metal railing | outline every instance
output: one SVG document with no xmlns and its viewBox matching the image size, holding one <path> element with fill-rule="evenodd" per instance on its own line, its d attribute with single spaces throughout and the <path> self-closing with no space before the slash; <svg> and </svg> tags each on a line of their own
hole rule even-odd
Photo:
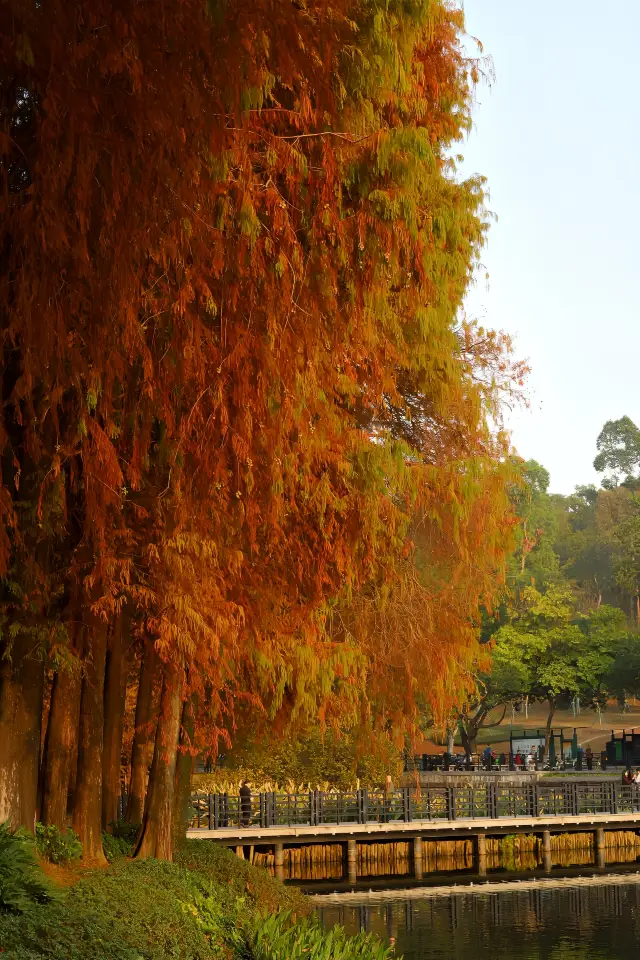
<svg viewBox="0 0 640 960">
<path fill-rule="evenodd" d="M 500 763 L 500 754 L 488 764 L 483 754 L 472 754 L 468 756 L 463 754 L 444 754 L 418 755 L 404 759 L 404 773 L 421 772 L 505 772 L 509 771 L 518 772 L 551 770 L 566 771 L 572 770 L 585 773 L 590 771 L 609 767 L 624 766 L 624 764 L 603 763 L 600 756 L 592 755 L 590 762 L 584 757 L 580 762 L 567 757 L 558 758 L 553 768 L 548 760 L 542 761 L 536 760 L 535 764 L 531 764 L 526 757 L 522 757 L 522 763 L 518 764 L 506 754 L 502 754 L 503 759 Z"/>
<path fill-rule="evenodd" d="M 411 787 L 389 793 L 360 790 L 350 793 L 327 793 L 316 791 L 296 794 L 264 793 L 241 796 L 226 794 L 192 794 L 192 815 L 189 826 L 193 829 L 220 830 L 227 828 L 257 828 L 427 821 L 453 821 L 465 819 L 570 816 L 601 814 L 640 813 L 640 787 L 612 782 L 588 782 L 575 780 L 550 783 L 525 783 L 521 786 L 490 784 L 467 787 L 427 787 L 418 792 Z"/>
</svg>

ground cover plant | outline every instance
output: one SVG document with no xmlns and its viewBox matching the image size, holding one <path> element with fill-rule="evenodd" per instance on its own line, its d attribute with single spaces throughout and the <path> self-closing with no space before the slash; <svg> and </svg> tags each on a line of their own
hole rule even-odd
<svg viewBox="0 0 640 960">
<path fill-rule="evenodd" d="M 106 869 L 90 870 L 51 902 L 38 902 L 26 895 L 17 908 L 0 905 L 0 942 L 3 956 L 15 960 L 130 960 L 212 960 L 216 958 L 290 958 L 305 957 L 323 960 L 330 957 L 342 960 L 381 960 L 388 954 L 373 937 L 348 938 L 339 928 L 327 933 L 308 918 L 309 902 L 295 890 L 286 888 L 263 871 L 234 856 L 230 851 L 200 842 L 188 842 L 174 862 L 119 860 Z"/>
</svg>

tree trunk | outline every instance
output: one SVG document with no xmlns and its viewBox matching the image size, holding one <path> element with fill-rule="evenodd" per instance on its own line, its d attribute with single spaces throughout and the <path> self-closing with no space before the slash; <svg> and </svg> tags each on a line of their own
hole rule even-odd
<svg viewBox="0 0 640 960">
<path fill-rule="evenodd" d="M 152 741 L 152 719 L 153 691 L 156 669 L 156 655 L 152 646 L 147 646 L 143 653 L 136 704 L 135 725 L 132 749 L 130 784 L 125 818 L 128 823 L 133 824 L 141 823 L 143 818 L 149 763 L 149 746 Z"/>
<path fill-rule="evenodd" d="M 57 826 L 61 830 L 66 829 L 72 769 L 78 732 L 80 701 L 82 682 L 80 664 L 57 672 L 54 678 L 51 697 L 51 704 L 43 754 L 41 785 L 41 819 L 44 824 Z"/>
<path fill-rule="evenodd" d="M 118 820 L 118 802 L 121 791 L 120 786 L 120 779 L 124 710 L 124 705 L 126 694 L 126 678 L 123 636 L 123 632 L 126 628 L 125 618 L 122 614 L 117 620 L 110 637 L 106 660 L 104 698 L 104 741 L 102 763 L 102 828 L 105 829 Z"/>
<path fill-rule="evenodd" d="M 8 649 L 5 645 L 0 652 L 0 762 L 0 823 L 8 820 L 12 829 L 22 826 L 34 833 L 38 804 L 38 780 L 40 765 L 42 720 L 42 704 L 44 685 L 44 663 L 37 648 L 37 641 L 27 636 L 18 636 Z"/>
<path fill-rule="evenodd" d="M 546 758 L 548 755 L 552 727 L 552 723 L 556 707 L 555 701 L 551 699 L 548 700 L 549 707 L 549 711 L 546 723 L 545 732 L 545 738 L 544 757 Z"/>
<path fill-rule="evenodd" d="M 80 713 L 77 776 L 74 799 L 73 824 L 83 846 L 83 857 L 86 862 L 106 863 L 102 846 L 101 828 L 102 820 L 102 764 L 104 713 L 104 684 L 108 629 L 107 624 L 94 621 L 87 631 L 87 642 L 85 648 L 85 667 L 82 685 Z"/>
<path fill-rule="evenodd" d="M 173 843 L 174 849 L 178 849 L 185 841 L 190 808 L 190 793 L 193 756 L 192 752 L 195 730 L 195 718 L 196 702 L 194 697 L 186 700 L 183 705 L 178 753 L 176 767 L 174 808 L 173 813 Z"/>
<path fill-rule="evenodd" d="M 172 860 L 172 846 L 173 832 L 172 828 L 178 742 L 180 729 L 181 699 L 181 683 L 174 668 L 168 664 L 164 668 L 160 708 L 156 732 L 153 761 L 149 781 L 141 832 L 135 856 L 141 858 L 151 857 L 161 860 Z"/>
</svg>

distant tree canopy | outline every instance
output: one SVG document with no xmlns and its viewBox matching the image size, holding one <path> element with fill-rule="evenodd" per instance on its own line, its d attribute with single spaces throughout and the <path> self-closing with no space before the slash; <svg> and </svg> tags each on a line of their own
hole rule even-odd
<svg viewBox="0 0 640 960">
<path fill-rule="evenodd" d="M 607 421 L 597 439 L 597 445 L 598 453 L 594 461 L 594 467 L 597 472 L 607 474 L 603 479 L 602 484 L 605 489 L 614 489 L 621 481 L 631 485 L 638 479 L 637 472 L 640 465 L 640 431 L 629 417 L 625 416 L 615 421 Z"/>
<path fill-rule="evenodd" d="M 101 860 L 101 828 L 114 820 L 124 752 L 130 818 L 142 820 L 138 856 L 170 857 L 173 827 L 182 820 L 192 756 L 232 739 L 238 704 L 280 732 L 305 723 L 378 725 L 390 738 L 416 726 L 422 707 L 443 716 L 469 679 L 477 648 L 480 603 L 490 609 L 500 594 L 515 520 L 509 493 L 515 474 L 500 422 L 501 397 L 519 389 L 525 369 L 511 361 L 509 338 L 460 320 L 460 308 L 488 228 L 483 180 L 457 175 L 453 150 L 468 130 L 479 65 L 462 50 L 462 12 L 444 0 L 322 0 L 274 4 L 265 0 L 170 0 L 162 4 L 8 0 L 0 9 L 0 129 L 2 385 L 0 517 L 1 633 L 0 704 L 0 819 L 33 828 L 35 816 L 62 827 L 69 812 L 88 859 Z"/>
<path fill-rule="evenodd" d="M 527 698 L 549 703 L 548 730 L 558 705 L 579 696 L 583 702 L 599 709 L 611 695 L 621 699 L 640 692 L 640 499 L 636 474 L 640 461 L 640 432 L 628 417 L 606 423 L 597 440 L 596 469 L 607 473 L 601 488 L 581 485 L 569 496 L 549 494 L 549 474 L 537 461 L 515 462 L 519 480 L 510 491 L 514 509 L 521 522 L 516 531 L 515 548 L 508 562 L 508 590 L 494 613 L 484 615 L 483 638 L 494 642 L 475 663 L 476 696 L 462 697 L 456 714 L 469 744 L 473 746 L 483 726 L 491 722 L 491 711 L 497 706 Z"/>
</svg>

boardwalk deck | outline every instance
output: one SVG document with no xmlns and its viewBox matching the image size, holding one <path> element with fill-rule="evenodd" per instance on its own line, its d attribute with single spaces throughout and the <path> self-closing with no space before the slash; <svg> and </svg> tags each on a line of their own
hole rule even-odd
<svg viewBox="0 0 640 960">
<path fill-rule="evenodd" d="M 205 828 L 188 829 L 187 836 L 192 839 L 204 839 L 228 846 L 284 843 L 299 844 L 342 842 L 350 839 L 362 842 L 383 842 L 420 837 L 424 839 L 463 839 L 469 836 L 501 836 L 517 833 L 541 833 L 548 830 L 553 833 L 584 832 L 600 829 L 640 830 L 640 812 L 606 813 L 576 815 L 525 816 L 490 818 L 485 817 L 453 820 L 413 820 L 408 822 L 396 821 L 388 823 L 377 822 L 309 825 L 287 825 Z"/>
</svg>

